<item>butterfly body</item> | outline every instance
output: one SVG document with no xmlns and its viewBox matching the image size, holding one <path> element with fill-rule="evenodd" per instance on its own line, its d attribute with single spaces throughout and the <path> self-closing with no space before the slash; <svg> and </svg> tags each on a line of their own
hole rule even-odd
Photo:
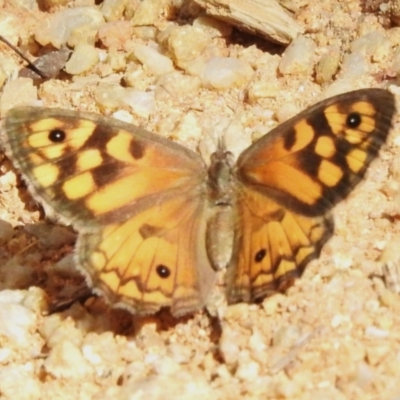
<svg viewBox="0 0 400 400">
<path fill-rule="evenodd" d="M 11 110 L 6 118 L 5 125 L 7 153 L 20 169 L 33 192 L 40 201 L 64 217 L 79 233 L 75 259 L 93 288 L 105 295 L 110 302 L 141 314 L 154 313 L 162 307 L 170 307 L 174 316 L 192 312 L 204 305 L 213 286 L 217 269 L 228 266 L 227 295 L 229 303 L 260 300 L 273 291 L 286 289 L 301 274 L 309 261 L 318 256 L 324 243 L 332 235 L 333 227 L 330 209 L 362 179 L 366 169 L 386 139 L 395 110 L 393 96 L 386 90 L 368 89 L 348 93 L 325 100 L 279 126 L 243 152 L 235 163 L 231 154 L 220 144 L 208 167 L 198 154 L 168 140 L 137 127 L 93 114 L 28 107 Z"/>
</svg>

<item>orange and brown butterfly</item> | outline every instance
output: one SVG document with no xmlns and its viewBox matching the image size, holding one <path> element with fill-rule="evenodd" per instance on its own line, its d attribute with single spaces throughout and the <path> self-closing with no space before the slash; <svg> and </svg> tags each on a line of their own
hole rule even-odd
<svg viewBox="0 0 400 400">
<path fill-rule="evenodd" d="M 335 204 L 346 196 L 363 177 L 368 166 L 377 155 L 389 132 L 395 112 L 394 96 L 386 89 L 365 89 L 347 93 L 324 100 L 277 127 L 243 152 L 235 163 L 231 154 L 220 145 L 208 167 L 199 155 L 179 145 L 141 128 L 95 114 L 45 108 L 23 107 L 12 109 L 4 122 L 7 154 L 20 170 L 36 198 L 72 224 L 79 234 L 76 250 L 76 262 L 95 291 L 104 294 L 110 303 L 127 308 L 136 314 L 149 314 L 169 306 L 172 314 L 178 316 L 195 311 L 204 305 L 212 288 L 217 269 L 227 265 L 227 297 L 229 303 L 258 301 L 272 292 L 285 289 L 301 274 L 309 261 L 319 255 L 323 245 L 332 234 L 333 224 L 330 211 Z"/>
</svg>

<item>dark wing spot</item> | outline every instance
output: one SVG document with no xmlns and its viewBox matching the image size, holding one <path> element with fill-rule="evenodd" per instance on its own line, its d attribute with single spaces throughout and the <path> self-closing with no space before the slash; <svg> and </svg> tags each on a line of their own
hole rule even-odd
<svg viewBox="0 0 400 400">
<path fill-rule="evenodd" d="M 361 123 L 361 117 L 359 113 L 354 112 L 349 114 L 346 120 L 346 123 L 349 128 L 357 128 Z"/>
<path fill-rule="evenodd" d="M 269 213 L 268 214 L 267 220 L 280 221 L 278 222 L 282 221 L 285 215 L 285 210 L 282 208 L 281 208 Z"/>
<path fill-rule="evenodd" d="M 285 150 L 290 151 L 296 141 L 296 130 L 292 128 L 284 135 L 284 146 Z"/>
<path fill-rule="evenodd" d="M 104 158 L 103 157 L 104 162 L 100 165 L 92 169 L 91 171 L 93 179 L 97 187 L 101 188 L 101 187 L 105 186 L 114 180 L 118 178 L 118 174 L 123 168 L 123 163 L 111 158 L 106 154 L 102 154 Z M 112 165 L 112 168 L 109 166 Z"/>
<path fill-rule="evenodd" d="M 266 249 L 262 249 L 258 251 L 255 256 L 255 262 L 260 263 L 265 257 L 267 253 Z"/>
<path fill-rule="evenodd" d="M 157 234 L 160 230 L 160 228 L 158 227 L 147 224 L 143 224 L 139 230 L 139 232 L 143 239 L 146 239 L 150 237 L 156 236 Z"/>
<path fill-rule="evenodd" d="M 167 267 L 163 265 L 159 265 L 156 267 L 156 271 L 160 278 L 164 278 L 164 279 L 169 277 L 171 273 L 170 269 Z"/>
<path fill-rule="evenodd" d="M 54 129 L 52 130 L 51 130 L 48 136 L 49 140 L 54 143 L 61 143 L 65 140 L 66 136 L 66 132 L 60 129 Z"/>
<path fill-rule="evenodd" d="M 130 152 L 135 159 L 139 159 L 143 157 L 144 155 L 144 148 L 143 144 L 136 140 L 132 139 L 130 143 Z"/>
</svg>

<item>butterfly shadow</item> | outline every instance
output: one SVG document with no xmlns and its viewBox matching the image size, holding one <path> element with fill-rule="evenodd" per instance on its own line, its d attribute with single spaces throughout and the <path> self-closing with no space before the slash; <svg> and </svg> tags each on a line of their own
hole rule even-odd
<svg viewBox="0 0 400 400">
<path fill-rule="evenodd" d="M 0 248 L 0 257 L 3 261 L 0 271 L 0 290 L 28 290 L 33 287 L 38 287 L 43 290 L 44 303 L 42 312 L 46 315 L 56 315 L 62 320 L 70 318 L 74 320 L 77 326 L 81 326 L 86 332 L 94 332 L 99 334 L 110 331 L 116 334 L 137 338 L 146 327 L 153 326 L 157 332 L 161 332 L 170 330 L 181 324 L 186 324 L 202 316 L 202 312 L 206 313 L 209 321 L 210 338 L 214 343 L 219 340 L 221 329 L 217 318 L 209 314 L 207 310 L 175 318 L 167 307 L 152 315 L 135 315 L 126 309 L 113 307 L 106 303 L 103 296 L 97 296 L 87 284 L 84 278 L 75 266 L 73 251 L 76 235 L 70 228 L 49 222 L 42 222 L 32 223 L 15 229 L 7 222 L 0 220 L 0 231 L 9 232 L 8 243 L 4 243 Z"/>
</svg>

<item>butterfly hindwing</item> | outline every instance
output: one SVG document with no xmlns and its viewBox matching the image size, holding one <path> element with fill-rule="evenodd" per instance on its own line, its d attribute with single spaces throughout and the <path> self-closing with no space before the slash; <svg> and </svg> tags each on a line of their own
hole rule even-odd
<svg viewBox="0 0 400 400">
<path fill-rule="evenodd" d="M 329 215 L 311 217 L 302 215 L 288 209 L 262 194 L 249 188 L 242 188 L 237 206 L 236 231 L 233 253 L 228 272 L 228 302 L 233 303 L 241 301 L 251 302 L 259 300 L 276 291 L 284 291 L 293 283 L 294 279 L 299 277 L 310 260 L 318 256 L 324 243 L 331 236 L 333 229 L 333 222 Z"/>
<path fill-rule="evenodd" d="M 334 204 L 345 197 L 363 177 L 368 166 L 375 157 L 388 136 L 395 110 L 394 97 L 389 91 L 378 89 L 365 89 L 344 94 L 322 101 L 279 126 L 242 153 L 237 164 L 236 176 L 239 182 L 237 194 L 235 239 L 228 290 L 228 301 L 233 302 L 261 299 L 271 292 L 289 286 L 294 277 L 300 276 L 309 260 L 318 256 L 323 245 L 332 234 L 333 225 L 329 212 Z"/>
<path fill-rule="evenodd" d="M 184 194 L 149 208 L 125 222 L 106 226 L 98 232 L 82 234 L 79 238 L 77 249 L 78 264 L 93 286 L 106 295 L 111 304 L 122 306 L 138 314 L 151 314 L 166 306 L 170 307 L 173 315 L 178 316 L 197 310 L 203 306 L 213 282 L 215 274 L 211 267 L 205 251 L 205 232 L 204 203 L 189 198 Z"/>
</svg>

